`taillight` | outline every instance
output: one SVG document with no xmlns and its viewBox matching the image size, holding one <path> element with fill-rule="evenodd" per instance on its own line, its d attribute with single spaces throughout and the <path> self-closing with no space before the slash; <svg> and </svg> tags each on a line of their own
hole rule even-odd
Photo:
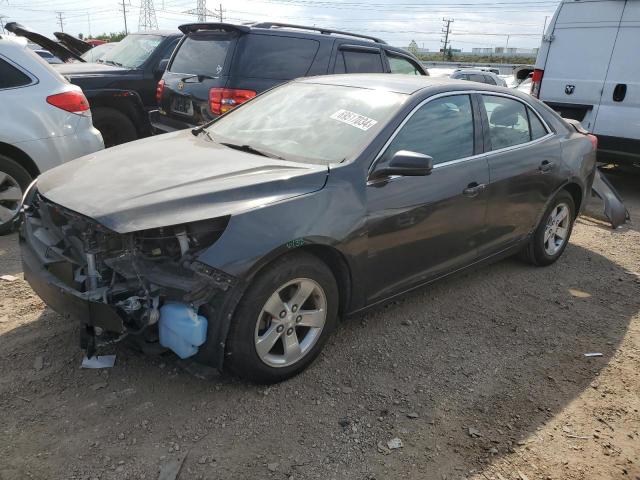
<svg viewBox="0 0 640 480">
<path fill-rule="evenodd" d="M 598 137 L 592 134 L 588 134 L 587 136 L 591 142 L 593 147 L 594 151 L 597 151 L 598 147 Z"/>
<path fill-rule="evenodd" d="M 531 95 L 537 98 L 539 98 L 542 80 L 544 75 L 544 70 L 539 69 L 535 69 L 532 76 Z"/>
<path fill-rule="evenodd" d="M 240 104 L 256 96 L 256 92 L 251 90 L 232 89 L 222 88 L 212 88 L 209 92 L 209 103 L 212 113 L 218 115 L 223 114 Z"/>
<path fill-rule="evenodd" d="M 49 96 L 46 98 L 46 102 L 56 107 L 71 113 L 81 114 L 89 110 L 89 103 L 85 96 L 82 92 L 74 91 L 70 91 Z"/>
<path fill-rule="evenodd" d="M 156 103 L 159 105 L 161 101 L 163 95 L 165 84 L 165 82 L 162 78 L 158 83 L 156 89 Z"/>
</svg>

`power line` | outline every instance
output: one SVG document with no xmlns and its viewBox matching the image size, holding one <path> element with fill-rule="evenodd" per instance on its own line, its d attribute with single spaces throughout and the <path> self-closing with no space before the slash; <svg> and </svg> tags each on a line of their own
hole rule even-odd
<svg viewBox="0 0 640 480">
<path fill-rule="evenodd" d="M 207 16 L 211 16 L 218 17 L 222 22 L 222 5 L 220 5 L 220 14 L 211 11 L 207 9 L 206 0 L 197 0 L 196 8 L 185 11 L 184 13 L 192 15 L 196 15 L 199 22 L 207 22 Z"/>
<path fill-rule="evenodd" d="M 141 2 L 138 27 L 139 31 L 153 30 L 157 30 L 158 27 L 153 0 L 142 0 Z"/>
</svg>

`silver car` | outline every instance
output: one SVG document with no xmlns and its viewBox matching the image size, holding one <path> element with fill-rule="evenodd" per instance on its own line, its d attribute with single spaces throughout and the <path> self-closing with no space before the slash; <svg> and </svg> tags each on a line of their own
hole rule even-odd
<svg viewBox="0 0 640 480">
<path fill-rule="evenodd" d="M 506 82 L 498 75 L 491 71 L 480 69 L 460 69 L 451 74 L 450 78 L 460 80 L 466 80 L 505 87 L 507 86 Z"/>
<path fill-rule="evenodd" d="M 88 101 L 79 87 L 71 84 L 28 47 L 18 41 L 0 35 L 0 124 L 0 235 L 12 231 L 23 193 L 32 180 L 41 173 L 72 159 L 95 152 L 104 148 L 101 134 L 93 127 Z"/>
</svg>

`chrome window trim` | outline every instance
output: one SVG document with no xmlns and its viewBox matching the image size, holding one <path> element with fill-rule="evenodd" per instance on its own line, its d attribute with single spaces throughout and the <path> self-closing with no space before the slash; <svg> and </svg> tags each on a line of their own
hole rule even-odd
<svg viewBox="0 0 640 480">
<path fill-rule="evenodd" d="M 379 151 L 370 166 L 367 173 L 367 178 L 372 173 L 376 165 L 384 153 L 402 129 L 415 113 L 422 107 L 428 103 L 439 98 L 458 95 L 470 95 L 475 94 L 505 97 L 519 102 L 532 110 L 541 122 L 548 133 L 544 136 L 528 142 L 496 150 L 487 151 L 470 156 L 439 163 L 434 165 L 433 170 L 455 164 L 469 161 L 497 153 L 500 153 L 536 144 L 551 137 L 556 134 L 547 123 L 530 103 L 520 98 L 507 93 L 478 90 L 460 90 L 462 91 L 446 92 L 431 96 L 421 102 L 410 112 L 396 129 L 388 140 Z"/>
</svg>

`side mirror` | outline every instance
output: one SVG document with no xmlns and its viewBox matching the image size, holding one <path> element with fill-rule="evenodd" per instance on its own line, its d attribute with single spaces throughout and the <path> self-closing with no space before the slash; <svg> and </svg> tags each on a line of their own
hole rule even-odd
<svg viewBox="0 0 640 480">
<path fill-rule="evenodd" d="M 159 78 L 165 71 L 168 65 L 169 61 L 169 59 L 162 59 L 158 64 L 154 70 L 154 74 Z"/>
<path fill-rule="evenodd" d="M 433 161 L 432 157 L 421 153 L 404 150 L 402 150 L 395 153 L 388 164 L 376 170 L 371 174 L 370 179 L 376 179 L 384 177 L 388 177 L 393 175 L 408 176 L 426 176 L 432 173 L 433 167 Z"/>
</svg>

